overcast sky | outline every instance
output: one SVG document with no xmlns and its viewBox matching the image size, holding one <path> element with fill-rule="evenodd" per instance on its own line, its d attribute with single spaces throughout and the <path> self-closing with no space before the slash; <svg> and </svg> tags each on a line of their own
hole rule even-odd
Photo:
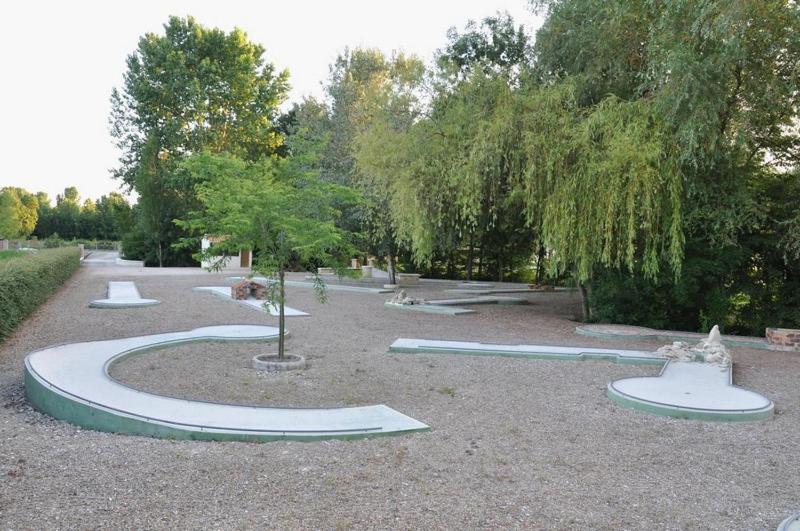
<svg viewBox="0 0 800 531">
<path fill-rule="evenodd" d="M 0 5 L 0 106 L 0 186 L 19 186 L 35 192 L 46 191 L 52 199 L 67 186 L 77 186 L 83 198 L 99 196 L 119 189 L 119 183 L 110 178 L 108 170 L 116 165 L 118 154 L 108 133 L 109 98 L 112 87 L 121 86 L 126 56 L 135 50 L 139 37 L 148 32 L 164 33 L 162 26 L 170 15 L 193 15 L 201 24 L 229 30 L 237 26 L 266 48 L 266 60 L 290 71 L 291 101 L 298 101 L 305 95 L 321 95 L 320 83 L 328 76 L 328 66 L 346 46 L 376 46 L 388 54 L 394 49 L 416 54 L 428 62 L 434 51 L 444 45 L 446 31 L 450 26 L 462 27 L 468 19 L 478 20 L 499 10 L 508 10 L 517 22 L 534 29 L 540 21 L 528 10 L 527 0 L 485 0 L 323 1 L 297 0 L 288 2 L 215 0 L 187 1 L 157 0 L 89 2 L 73 1 L 48 2 L 13 0 Z"/>
</svg>

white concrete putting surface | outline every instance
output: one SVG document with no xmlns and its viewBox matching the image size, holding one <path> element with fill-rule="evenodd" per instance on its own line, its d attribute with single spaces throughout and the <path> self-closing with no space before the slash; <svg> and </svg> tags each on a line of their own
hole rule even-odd
<svg viewBox="0 0 800 531">
<path fill-rule="evenodd" d="M 711 363 L 670 361 L 653 352 L 619 349 L 551 346 L 547 345 L 511 345 L 401 338 L 390 345 L 389 352 L 395 352 L 522 357 L 536 359 L 587 360 L 610 360 L 625 364 L 658 364 L 663 366 L 659 376 L 623 378 L 608 384 L 607 397 L 625 406 L 660 415 L 700 420 L 739 421 L 763 420 L 772 417 L 774 407 L 772 401 L 758 393 L 732 385 L 732 367 L 721 367 Z"/>
<path fill-rule="evenodd" d="M 193 291 L 203 292 L 207 292 L 226 300 L 242 304 L 263 312 L 265 301 L 254 299 L 236 300 L 231 298 L 231 288 L 224 286 L 211 286 L 209 287 L 199 287 L 193 288 Z M 284 315 L 288 317 L 293 316 L 309 316 L 310 314 L 284 305 Z M 275 316 L 279 316 L 279 307 L 275 304 L 271 304 L 267 306 L 270 315 Z"/>
<path fill-rule="evenodd" d="M 731 367 L 723 368 L 710 363 L 674 361 L 665 364 L 659 377 L 634 377 L 621 379 L 608 384 L 608 393 L 622 400 L 635 401 L 643 405 L 644 409 L 660 407 L 675 410 L 676 414 L 684 411 L 690 414 L 695 413 L 702 418 L 705 414 L 712 418 L 715 414 L 729 413 L 733 417 L 737 414 L 748 415 L 771 414 L 774 405 L 769 399 L 755 392 L 733 385 Z"/>
<path fill-rule="evenodd" d="M 112 379 L 108 372 L 109 366 L 120 359 L 146 350 L 195 341 L 263 341 L 277 339 L 278 329 L 274 327 L 247 325 L 205 327 L 187 331 L 102 341 L 69 344 L 52 347 L 30 354 L 25 358 L 26 392 L 30 401 L 39 409 L 57 418 L 97 430 L 175 438 L 226 440 L 250 440 L 348 438 L 427 430 L 427 426 L 384 405 L 338 408 L 293 408 L 240 406 L 179 399 L 156 395 L 130 388 Z"/>
<path fill-rule="evenodd" d="M 88 306 L 95 308 L 130 308 L 148 306 L 159 304 L 160 300 L 142 298 L 134 282 L 130 281 L 109 281 L 107 291 L 107 299 L 92 300 Z"/>
</svg>

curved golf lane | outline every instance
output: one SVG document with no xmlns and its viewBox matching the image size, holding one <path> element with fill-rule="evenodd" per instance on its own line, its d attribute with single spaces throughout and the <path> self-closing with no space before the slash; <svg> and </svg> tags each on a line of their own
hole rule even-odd
<svg viewBox="0 0 800 531">
<path fill-rule="evenodd" d="M 165 397 L 129 388 L 109 377 L 108 367 L 113 363 L 133 354 L 189 342 L 218 341 L 266 341 L 278 339 L 278 329 L 274 327 L 250 325 L 209 326 L 187 331 L 111 340 L 77 343 L 55 346 L 29 354 L 25 360 L 25 385 L 28 398 L 38 409 L 55 417 L 83 427 L 103 431 L 179 439 L 264 441 L 285 439 L 298 440 L 341 439 L 360 438 L 429 430 L 428 426 L 383 405 L 341 408 L 280 408 L 230 405 Z"/>
</svg>

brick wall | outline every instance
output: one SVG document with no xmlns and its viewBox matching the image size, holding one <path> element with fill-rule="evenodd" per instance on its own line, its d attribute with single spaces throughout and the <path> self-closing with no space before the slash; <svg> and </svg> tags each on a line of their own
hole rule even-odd
<svg viewBox="0 0 800 531">
<path fill-rule="evenodd" d="M 245 280 L 236 284 L 231 287 L 231 298 L 237 300 L 247 300 L 251 295 L 258 300 L 264 300 L 265 298 L 266 287 L 259 283 Z"/>
<path fill-rule="evenodd" d="M 800 352 L 800 329 L 771 328 L 766 328 L 766 336 L 767 342 L 777 350 L 790 351 L 795 351 Z"/>
</svg>

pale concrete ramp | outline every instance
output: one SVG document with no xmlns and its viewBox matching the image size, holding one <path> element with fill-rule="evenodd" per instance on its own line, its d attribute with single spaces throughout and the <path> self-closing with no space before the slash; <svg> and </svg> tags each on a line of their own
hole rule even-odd
<svg viewBox="0 0 800 531">
<path fill-rule="evenodd" d="M 95 308 L 130 308 L 157 305 L 161 301 L 154 299 L 145 299 L 141 297 L 135 283 L 131 281 L 108 281 L 107 298 L 91 301 L 88 306 Z"/>
<path fill-rule="evenodd" d="M 187 331 L 111 340 L 68 344 L 48 348 L 28 355 L 25 360 L 25 384 L 27 397 L 36 408 L 57 418 L 94 430 L 180 439 L 265 441 L 282 439 L 303 440 L 360 438 L 428 430 L 428 426 L 383 405 L 341 408 L 278 408 L 230 405 L 179 399 L 156 395 L 130 388 L 112 379 L 108 374 L 109 365 L 128 356 L 145 351 L 189 342 L 210 341 L 263 341 L 276 339 L 279 331 L 274 327 L 247 325 L 205 327 Z"/>
<path fill-rule="evenodd" d="M 389 347 L 390 352 L 500 356 L 536 359 L 565 360 L 608 360 L 623 364 L 653 364 L 662 366 L 661 373 L 655 377 L 638 377 L 621 379 L 608 384 L 607 396 L 622 405 L 655 414 L 687 419 L 725 421 L 751 421 L 768 419 L 773 415 L 774 405 L 771 400 L 755 392 L 734 386 L 732 382 L 732 368 L 701 362 L 685 362 L 669 361 L 654 352 L 606 348 L 567 347 L 546 345 L 510 345 L 467 342 L 400 338 Z"/>
<path fill-rule="evenodd" d="M 235 300 L 231 298 L 231 288 L 223 286 L 213 286 L 209 287 L 195 287 L 192 291 L 207 292 L 226 300 L 242 304 L 263 312 L 265 301 L 256 299 Z M 309 316 L 310 314 L 284 305 L 284 316 Z M 269 304 L 267 307 L 271 316 L 279 316 L 279 307 L 275 304 Z"/>
</svg>

